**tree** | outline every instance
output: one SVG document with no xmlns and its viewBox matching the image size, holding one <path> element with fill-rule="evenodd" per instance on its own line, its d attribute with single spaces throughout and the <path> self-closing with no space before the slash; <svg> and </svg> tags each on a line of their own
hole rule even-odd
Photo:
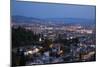
<svg viewBox="0 0 100 67">
<path fill-rule="evenodd" d="M 25 29 L 21 27 L 17 27 L 19 28 L 12 28 L 12 47 L 17 47 L 21 46 L 32 45 L 32 44 L 37 42 L 39 38 L 39 36 L 35 34 L 33 34 L 33 32 Z"/>
</svg>

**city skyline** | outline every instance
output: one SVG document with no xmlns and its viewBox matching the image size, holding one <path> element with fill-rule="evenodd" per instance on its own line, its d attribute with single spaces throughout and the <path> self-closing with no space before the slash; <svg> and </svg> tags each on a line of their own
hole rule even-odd
<svg viewBox="0 0 100 67">
<path fill-rule="evenodd" d="M 46 3 L 32 2 L 21 2 L 13 0 L 13 2 L 11 2 L 11 26 L 12 32 L 11 30 L 12 52 L 12 66 L 26 66 L 39 65 L 48 64 L 65 63 L 84 62 L 96 61 L 96 20 L 96 6 L 82 5 L 63 4 Z"/>
</svg>

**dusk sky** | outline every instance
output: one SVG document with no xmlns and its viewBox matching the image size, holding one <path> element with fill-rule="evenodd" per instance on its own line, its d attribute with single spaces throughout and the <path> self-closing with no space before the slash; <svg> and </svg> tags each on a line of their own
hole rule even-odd
<svg viewBox="0 0 100 67">
<path fill-rule="evenodd" d="M 11 13 L 13 16 L 16 15 L 29 17 L 42 18 L 76 18 L 91 19 L 95 19 L 95 15 L 96 9 L 95 11 L 96 7 L 94 6 L 89 6 L 83 5 L 85 6 L 76 5 L 62 4 L 56 4 L 42 3 L 28 2 L 17 2 L 13 1 L 11 5 Z"/>
</svg>

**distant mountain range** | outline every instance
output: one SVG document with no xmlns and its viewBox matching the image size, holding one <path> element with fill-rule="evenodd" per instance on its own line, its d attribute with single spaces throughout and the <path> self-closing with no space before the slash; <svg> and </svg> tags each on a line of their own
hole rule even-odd
<svg viewBox="0 0 100 67">
<path fill-rule="evenodd" d="M 89 19 L 75 18 L 52 18 L 42 19 L 29 17 L 21 16 L 12 16 L 11 19 L 12 17 L 12 22 L 19 23 L 38 23 L 42 24 L 47 23 L 48 24 L 49 23 L 53 24 L 51 23 L 60 24 L 71 24 L 69 23 L 74 24 L 95 24 L 96 22 L 96 20 L 94 19 Z"/>
</svg>

